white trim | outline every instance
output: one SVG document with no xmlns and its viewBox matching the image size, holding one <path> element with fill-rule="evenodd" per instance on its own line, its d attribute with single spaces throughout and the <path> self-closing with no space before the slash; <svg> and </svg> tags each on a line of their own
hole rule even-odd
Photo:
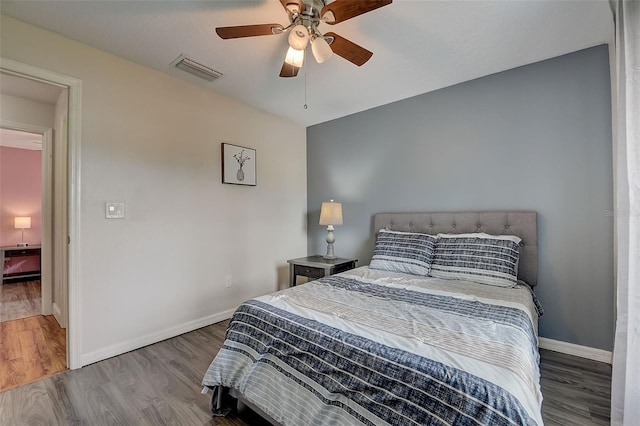
<svg viewBox="0 0 640 426">
<path fill-rule="evenodd" d="M 27 123 L 18 122 L 7 120 L 0 120 L 0 127 L 5 129 L 16 130 L 30 133 L 34 133 L 44 135 L 51 128 L 31 124 Z"/>
<path fill-rule="evenodd" d="M 41 285 L 41 311 L 42 315 L 52 315 L 53 288 L 52 263 L 53 249 L 52 242 L 53 204 L 53 129 L 49 129 L 43 134 L 41 160 L 41 202 L 42 206 L 41 217 Z"/>
<path fill-rule="evenodd" d="M 52 304 L 52 309 L 54 317 L 56 317 L 56 318 L 61 316 L 61 310 L 59 306 L 55 303 Z"/>
<path fill-rule="evenodd" d="M 69 85 L 67 128 L 68 146 L 68 168 L 69 172 L 68 181 L 69 188 L 68 199 L 69 239 L 70 243 L 68 255 L 69 266 L 68 273 L 67 302 L 68 324 L 67 334 L 72 336 L 68 338 L 69 368 L 73 369 L 82 367 L 81 358 L 81 352 L 82 344 L 80 328 L 82 323 L 80 306 L 81 296 L 81 277 L 80 273 L 81 257 L 81 128 L 82 120 L 81 116 L 82 82 L 74 79 L 75 83 Z M 72 320 L 75 327 L 71 328 Z"/>
<path fill-rule="evenodd" d="M 539 338 L 539 346 L 540 348 L 562 353 L 596 361 L 612 364 L 612 352 L 600 349 L 583 346 L 566 342 L 540 337 Z"/>
<path fill-rule="evenodd" d="M 81 213 L 81 165 L 80 161 L 82 81 L 78 79 L 0 56 L 0 69 L 6 72 L 62 87 L 68 87 L 68 161 L 68 210 L 69 236 L 70 242 L 68 256 L 68 270 L 67 289 L 68 293 L 67 326 L 67 363 L 69 368 L 74 369 L 82 367 L 81 359 L 82 337 L 81 328 L 82 324 L 80 307 L 81 293 L 80 277 L 81 231 L 80 223 Z"/>
<path fill-rule="evenodd" d="M 233 308 L 195 320 L 143 336 L 120 343 L 115 344 L 89 353 L 83 354 L 81 360 L 83 365 L 87 365 L 152 344 L 204 327 L 230 318 L 237 308 Z"/>
</svg>

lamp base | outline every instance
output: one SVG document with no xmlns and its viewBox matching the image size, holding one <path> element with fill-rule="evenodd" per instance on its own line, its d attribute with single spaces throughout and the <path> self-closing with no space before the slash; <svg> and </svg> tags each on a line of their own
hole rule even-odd
<svg viewBox="0 0 640 426">
<path fill-rule="evenodd" d="M 333 255 L 332 256 L 328 255 L 326 255 L 322 257 L 325 259 L 330 260 L 338 259 L 337 258 L 337 256 Z"/>
<path fill-rule="evenodd" d="M 326 254 L 323 258 L 328 260 L 335 259 L 337 258 L 334 253 L 334 248 L 333 244 L 335 240 L 334 233 L 333 225 L 328 225 L 327 230 L 327 235 L 326 239 L 327 245 L 327 250 Z"/>
<path fill-rule="evenodd" d="M 19 243 L 18 242 L 16 246 L 19 247 L 27 247 L 28 245 L 28 243 L 22 242 Z"/>
</svg>

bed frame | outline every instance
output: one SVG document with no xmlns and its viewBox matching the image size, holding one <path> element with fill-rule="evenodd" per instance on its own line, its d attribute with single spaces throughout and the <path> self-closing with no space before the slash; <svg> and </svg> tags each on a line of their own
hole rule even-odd
<svg viewBox="0 0 640 426">
<path fill-rule="evenodd" d="M 535 286 L 537 282 L 538 252 L 537 233 L 537 212 L 485 211 L 483 212 L 441 212 L 433 213 L 429 212 L 419 213 L 410 212 L 404 213 L 381 213 L 374 215 L 374 234 L 381 229 L 432 234 L 444 233 L 455 234 L 480 232 L 495 235 L 515 235 L 521 238 L 518 271 L 518 279 L 526 282 L 531 286 Z"/>
</svg>

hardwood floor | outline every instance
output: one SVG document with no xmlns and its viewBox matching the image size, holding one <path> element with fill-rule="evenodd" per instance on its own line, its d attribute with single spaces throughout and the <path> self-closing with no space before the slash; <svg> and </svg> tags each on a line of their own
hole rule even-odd
<svg viewBox="0 0 640 426">
<path fill-rule="evenodd" d="M 37 315 L 26 318 L 0 323 L 0 392 L 35 381 L 66 369 L 66 333 L 52 316 Z"/>
<path fill-rule="evenodd" d="M 103 425 L 110 424 L 137 425 L 262 425 L 267 424 L 248 410 L 239 416 L 224 418 L 212 418 L 208 407 L 210 394 L 200 395 L 202 376 L 222 343 L 227 322 L 222 322 L 76 370 L 62 372 L 46 379 L 0 393 L 0 425 L 17 425 L 45 424 L 52 425 Z M 543 350 L 541 354 L 541 381 L 544 398 L 543 415 L 546 425 L 595 425 L 608 424 L 611 368 L 605 364 Z"/>
<path fill-rule="evenodd" d="M 546 350 L 540 350 L 541 358 L 541 384 L 543 395 L 543 416 L 546 425 L 572 425 L 581 426 L 610 424 L 611 365 Z"/>
<path fill-rule="evenodd" d="M 39 280 L 22 282 L 0 284 L 0 322 L 9 321 L 41 314 L 41 284 Z"/>
</svg>

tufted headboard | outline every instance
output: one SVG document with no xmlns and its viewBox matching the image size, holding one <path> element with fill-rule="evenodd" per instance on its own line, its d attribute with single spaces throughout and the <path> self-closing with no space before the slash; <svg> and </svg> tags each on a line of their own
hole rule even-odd
<svg viewBox="0 0 640 426">
<path fill-rule="evenodd" d="M 521 238 L 520 257 L 518 268 L 518 278 L 533 286 L 537 284 L 538 248 L 537 237 L 537 212 L 519 212 L 499 211 L 497 212 L 469 212 L 405 213 L 379 213 L 374 216 L 374 233 L 384 228 L 397 231 L 426 233 L 431 234 L 446 233 L 453 234 L 481 232 L 494 235 L 515 235 Z"/>
</svg>

